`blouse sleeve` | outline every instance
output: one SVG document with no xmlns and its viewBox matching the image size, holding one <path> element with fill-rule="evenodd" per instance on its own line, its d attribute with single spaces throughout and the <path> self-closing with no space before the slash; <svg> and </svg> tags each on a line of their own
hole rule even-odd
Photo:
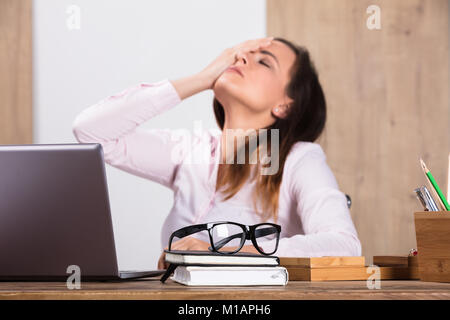
<svg viewBox="0 0 450 320">
<path fill-rule="evenodd" d="M 311 149 L 304 153 L 289 164 L 286 169 L 290 171 L 286 175 L 291 196 L 297 203 L 297 211 L 303 227 L 304 234 L 298 234 L 285 239 L 281 237 L 276 255 L 281 256 L 311 257 L 328 256 L 361 256 L 361 245 L 348 208 L 345 194 L 339 190 L 337 182 L 331 170 L 326 162 L 326 157 L 319 144 L 311 143 L 307 146 Z"/>
<path fill-rule="evenodd" d="M 144 122 L 176 106 L 181 100 L 176 90 L 168 79 L 152 83 L 140 83 L 102 100 L 82 111 L 75 119 L 72 126 L 73 134 L 80 143 L 98 143 L 102 145 L 105 162 L 113 166 L 130 173 L 159 183 L 169 188 L 173 188 L 173 181 L 180 161 L 186 151 L 178 140 L 173 138 L 169 129 L 144 129 L 138 127 Z"/>
</svg>

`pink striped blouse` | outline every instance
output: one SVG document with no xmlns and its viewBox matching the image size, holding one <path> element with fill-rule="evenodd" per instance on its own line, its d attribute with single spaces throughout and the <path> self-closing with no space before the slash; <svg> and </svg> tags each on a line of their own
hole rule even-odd
<svg viewBox="0 0 450 320">
<path fill-rule="evenodd" d="M 173 85 L 168 79 L 152 83 L 139 83 L 117 94 L 110 96 L 83 110 L 73 122 L 73 134 L 80 143 L 100 143 L 103 148 L 105 162 L 128 173 L 148 179 L 171 189 L 174 193 L 174 203 L 163 225 L 161 235 L 161 249 L 167 246 L 170 235 L 176 229 L 192 224 L 219 221 L 234 221 L 249 225 L 261 222 L 254 211 L 251 196 L 254 181 L 243 186 L 235 196 L 223 202 L 222 194 L 215 191 L 221 141 L 221 131 L 217 129 L 206 129 L 201 132 L 190 136 L 190 144 L 184 140 L 174 138 L 174 131 L 169 129 L 145 129 L 139 126 L 148 120 L 178 105 L 182 101 Z M 345 194 L 340 191 L 336 180 L 326 161 L 326 157 L 320 144 L 308 142 L 297 142 L 292 148 L 286 160 L 280 190 L 279 200 L 278 223 L 282 228 L 278 250 L 275 254 L 279 256 L 314 257 L 319 256 L 361 256 L 361 245 L 348 208 Z M 193 161 L 193 155 L 206 151 L 215 159 L 207 164 Z M 196 236 L 209 242 L 205 232 Z"/>
</svg>

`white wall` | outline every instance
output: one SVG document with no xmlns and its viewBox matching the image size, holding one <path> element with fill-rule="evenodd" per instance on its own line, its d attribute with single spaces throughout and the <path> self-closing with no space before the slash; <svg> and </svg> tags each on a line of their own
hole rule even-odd
<svg viewBox="0 0 450 320">
<path fill-rule="evenodd" d="M 152 82 L 166 78 L 174 79 L 192 74 L 201 70 L 226 48 L 242 41 L 266 36 L 265 0 L 71 0 L 35 0 L 33 11 L 33 75 L 34 143 L 77 143 L 71 131 L 72 122 L 78 113 L 103 98 L 141 81 Z M 108 183 L 118 259 L 120 269 L 155 269 L 160 252 L 160 232 L 162 224 L 172 205 L 173 198 L 172 191 L 151 181 L 124 172 L 106 164 Z M 188 98 L 175 108 L 145 123 L 143 127 L 174 128 L 185 128 L 193 130 L 193 121 L 202 120 L 203 128 L 216 127 L 212 109 L 213 92 L 209 90 Z M 69 29 L 67 21 L 74 14 L 65 12 L 72 4 L 80 8 L 80 29 Z"/>
</svg>

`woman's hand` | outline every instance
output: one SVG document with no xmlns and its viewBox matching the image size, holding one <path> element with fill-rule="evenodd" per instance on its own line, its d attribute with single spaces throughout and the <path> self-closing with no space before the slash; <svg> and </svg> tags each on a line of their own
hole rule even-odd
<svg viewBox="0 0 450 320">
<path fill-rule="evenodd" d="M 181 239 L 172 243 L 171 248 L 171 250 L 183 250 L 208 251 L 208 247 L 211 246 L 209 242 L 202 241 L 196 238 L 189 236 Z M 167 269 L 168 265 L 165 262 L 165 254 L 163 251 L 158 262 L 158 269 Z M 164 248 L 167 250 L 168 248 L 169 247 Z"/>
<path fill-rule="evenodd" d="M 210 242 L 205 242 L 190 236 L 189 236 L 172 243 L 171 250 L 194 250 L 207 251 L 210 246 Z M 165 255 L 164 251 L 163 251 L 158 261 L 158 269 L 167 269 L 168 266 L 165 261 Z M 256 248 L 252 245 L 244 245 L 240 251 L 240 252 L 244 252 L 260 254 L 259 253 Z M 238 247 L 223 247 L 224 251 L 235 251 Z M 165 250 L 169 249 L 166 246 Z"/>
<path fill-rule="evenodd" d="M 218 57 L 199 73 L 171 81 L 181 100 L 208 89 L 213 89 L 216 81 L 220 76 L 230 65 L 234 64 L 240 53 L 255 50 L 270 45 L 272 37 L 264 38 L 246 41 L 231 48 L 228 48 L 222 52 L 220 56 Z"/>
<path fill-rule="evenodd" d="M 230 66 L 235 63 L 237 57 L 240 53 L 245 52 L 256 50 L 262 47 L 270 45 L 274 37 L 269 37 L 252 40 L 248 40 L 230 48 L 225 49 L 221 54 L 204 69 L 198 75 L 205 80 L 208 89 L 213 89 L 214 85 L 216 81 L 225 70 Z"/>
</svg>

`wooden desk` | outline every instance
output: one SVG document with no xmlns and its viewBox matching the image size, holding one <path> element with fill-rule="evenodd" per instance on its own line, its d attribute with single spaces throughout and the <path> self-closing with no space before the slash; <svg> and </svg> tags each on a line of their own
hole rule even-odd
<svg viewBox="0 0 450 320">
<path fill-rule="evenodd" d="M 368 289 L 365 281 L 329 281 L 325 282 L 291 281 L 284 287 L 265 286 L 253 287 L 189 287 L 178 284 L 169 279 L 163 285 L 156 277 L 123 282 L 82 282 L 79 290 L 68 290 L 65 282 L 0 282 L 0 299 L 118 299 L 195 300 L 268 300 L 276 299 L 289 300 L 316 299 L 450 299 L 450 283 L 436 283 L 411 280 L 381 281 L 381 289 Z"/>
</svg>

